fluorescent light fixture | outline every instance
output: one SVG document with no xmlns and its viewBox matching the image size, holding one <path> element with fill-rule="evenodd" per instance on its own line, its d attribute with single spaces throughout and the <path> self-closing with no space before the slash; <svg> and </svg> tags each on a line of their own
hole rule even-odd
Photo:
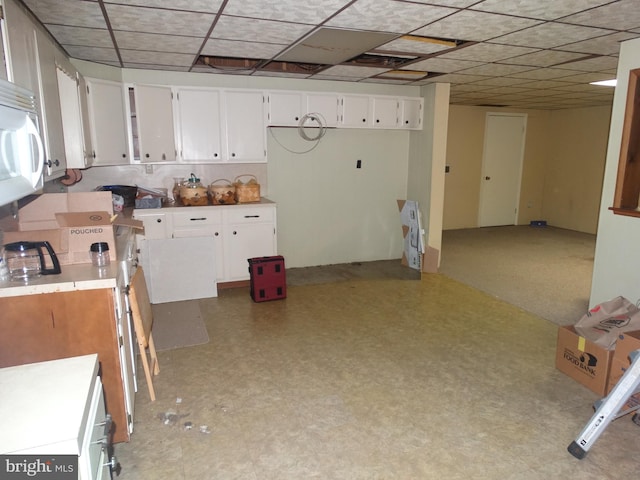
<svg viewBox="0 0 640 480">
<path fill-rule="evenodd" d="M 611 80 L 598 81 L 594 82 L 590 82 L 591 85 L 606 86 L 615 87 L 617 82 L 617 79 L 609 79 Z"/>
</svg>

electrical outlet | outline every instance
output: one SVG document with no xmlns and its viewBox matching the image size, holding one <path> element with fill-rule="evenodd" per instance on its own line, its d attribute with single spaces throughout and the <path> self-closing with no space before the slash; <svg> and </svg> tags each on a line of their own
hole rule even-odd
<svg viewBox="0 0 640 480">
<path fill-rule="evenodd" d="M 145 167 L 145 173 L 148 174 L 153 174 L 153 165 L 151 164 L 146 164 Z"/>
</svg>

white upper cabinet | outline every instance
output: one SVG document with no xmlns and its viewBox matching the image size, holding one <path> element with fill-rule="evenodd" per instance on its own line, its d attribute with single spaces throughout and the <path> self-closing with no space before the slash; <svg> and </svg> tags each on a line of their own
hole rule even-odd
<svg viewBox="0 0 640 480">
<path fill-rule="evenodd" d="M 8 54 L 8 74 L 9 80 L 24 88 L 29 90 L 38 95 L 39 90 L 37 68 L 37 54 L 36 41 L 34 33 L 34 27 L 25 13 L 14 1 L 3 2 L 3 12 L 6 23 L 6 38 Z"/>
<path fill-rule="evenodd" d="M 223 127 L 226 140 L 226 152 L 229 163 L 259 163 L 266 162 L 266 121 L 263 92 L 250 90 L 226 90 L 223 94 L 224 101 L 223 110 L 223 117 L 225 121 Z"/>
<path fill-rule="evenodd" d="M 133 91 L 132 100 L 130 108 L 132 119 L 132 130 L 135 144 L 135 134 L 137 128 L 137 135 L 139 154 L 138 160 L 142 163 L 167 163 L 176 161 L 176 150 L 174 138 L 174 129 L 171 87 L 143 85 L 136 85 L 132 87 Z"/>
<path fill-rule="evenodd" d="M 56 48 L 43 31 L 35 30 L 36 41 L 38 82 L 39 86 L 38 93 L 41 100 L 41 121 L 43 129 L 43 138 L 46 153 L 45 164 L 45 180 L 49 180 L 63 176 L 67 167 L 64 140 L 61 108 L 59 95 L 56 62 L 55 58 Z"/>
<path fill-rule="evenodd" d="M 87 79 L 85 88 L 92 148 L 90 153 L 93 158 L 93 165 L 121 165 L 130 163 L 127 135 L 127 125 L 125 101 L 123 85 L 117 82 L 95 79 Z"/>
<path fill-rule="evenodd" d="M 369 96 L 363 95 L 344 95 L 342 98 L 342 106 L 341 127 L 352 127 L 367 128 L 372 125 L 371 119 L 370 102 Z"/>
<path fill-rule="evenodd" d="M 340 117 L 340 99 L 338 95 L 334 93 L 309 92 L 305 94 L 306 104 L 306 109 L 305 113 L 310 114 L 320 114 L 320 121 L 326 126 L 331 127 L 335 127 L 338 125 Z M 306 124 L 313 125 L 316 123 L 314 122 L 306 122 Z"/>
<path fill-rule="evenodd" d="M 298 126 L 301 118 L 305 112 L 304 103 L 304 95 L 300 92 L 275 91 L 267 93 L 268 105 L 268 124 L 272 126 Z"/>
<path fill-rule="evenodd" d="M 202 89 L 176 88 L 175 93 L 175 99 L 176 129 L 179 161 L 186 163 L 218 163 L 224 160 L 222 151 L 221 130 L 220 91 L 212 89 Z"/>
<path fill-rule="evenodd" d="M 401 98 L 401 122 L 402 128 L 422 130 L 423 104 L 423 98 Z"/>
<path fill-rule="evenodd" d="M 393 129 L 399 127 L 399 100 L 395 97 L 371 97 L 372 109 L 372 126 L 376 128 Z"/>
</svg>

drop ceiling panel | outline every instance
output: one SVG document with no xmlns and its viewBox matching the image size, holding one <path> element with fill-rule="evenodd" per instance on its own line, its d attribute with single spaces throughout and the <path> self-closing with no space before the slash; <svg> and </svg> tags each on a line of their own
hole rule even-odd
<svg viewBox="0 0 640 480">
<path fill-rule="evenodd" d="M 344 62 L 357 56 L 362 52 L 372 49 L 383 43 L 387 43 L 390 38 L 395 38 L 394 34 L 375 32 L 368 32 L 347 30 L 331 28 L 320 28 L 285 52 L 277 57 L 278 61 L 303 62 L 334 65 Z"/>
<path fill-rule="evenodd" d="M 413 33 L 419 35 L 432 36 L 444 38 L 469 40 L 474 41 L 485 41 L 500 35 L 520 30 L 540 23 L 540 21 L 522 18 L 471 11 L 462 11 L 417 30 Z"/>
<path fill-rule="evenodd" d="M 125 5 L 105 4 L 111 23 L 111 27 L 115 30 L 133 31 L 151 33 L 176 34 L 187 34 L 191 36 L 204 37 L 207 33 L 216 15 L 197 12 L 178 11 L 162 9 L 155 9 Z"/>
<path fill-rule="evenodd" d="M 581 53 L 574 53 L 555 50 L 544 50 L 503 60 L 504 63 L 515 65 L 545 67 L 549 67 L 563 63 L 584 58 L 585 55 Z"/>
<path fill-rule="evenodd" d="M 195 50 L 199 49 L 204 40 L 203 38 L 171 35 L 116 31 L 114 34 L 119 48 L 131 50 L 144 50 L 160 52 L 168 52 L 189 54 Z M 191 55 L 191 63 L 193 60 L 193 55 Z"/>
<path fill-rule="evenodd" d="M 402 34 L 416 29 L 456 11 L 454 9 L 400 2 L 392 0 L 359 0 L 352 5 L 348 7 L 326 23 L 326 25 L 352 29 L 391 32 Z"/>
<path fill-rule="evenodd" d="M 536 18 L 544 20 L 553 20 L 597 6 L 608 3 L 612 0 L 507 0 L 486 0 L 472 7 L 475 9 L 492 12 Z"/>
<path fill-rule="evenodd" d="M 579 13 L 563 18 L 562 21 L 565 22 L 604 28 L 614 25 L 621 30 L 636 28 L 640 25 L 640 5 L 636 2 L 631 1 L 629 2 L 616 2 L 596 8 L 587 12 Z"/>
<path fill-rule="evenodd" d="M 479 43 L 477 44 L 447 52 L 439 56 L 441 58 L 453 59 L 472 60 L 486 62 L 495 62 L 525 54 L 534 52 L 539 50 L 534 48 L 488 43 Z"/>
<path fill-rule="evenodd" d="M 613 91 L 591 86 L 584 82 L 615 76 L 620 41 L 640 37 L 640 0 L 231 0 L 22 0 L 71 57 L 118 67 L 240 75 L 320 79 L 351 82 L 422 85 L 438 82 L 450 82 L 453 92 L 462 87 L 476 93 L 489 88 L 491 97 L 479 95 L 477 102 L 516 105 L 547 105 L 548 92 L 566 96 L 563 104 L 549 102 L 549 108 L 562 108 L 570 102 L 599 105 L 611 100 Z M 348 30 L 355 35 L 384 34 L 380 41 L 358 44 L 350 39 L 338 42 L 330 35 L 306 52 L 297 48 L 311 33 L 323 28 Z M 333 68 L 310 75 L 290 63 L 318 61 L 316 51 L 338 50 L 345 45 L 357 47 L 336 60 L 327 60 Z M 373 62 L 379 56 L 392 55 L 416 60 L 401 67 L 402 73 L 391 73 L 391 66 L 384 63 L 361 65 L 347 62 L 365 52 Z M 258 60 L 250 68 L 214 67 L 202 65 L 200 55 Z M 434 37 L 458 42 L 444 45 L 427 41 L 408 40 L 410 36 Z M 279 56 L 287 60 L 286 68 L 272 61 Z M 451 102 L 456 103 L 458 98 L 452 93 Z"/>
<path fill-rule="evenodd" d="M 58 25 L 48 25 L 49 30 L 59 43 L 69 45 L 76 45 L 90 47 L 98 47 L 113 48 L 113 44 L 110 33 L 107 29 L 97 28 L 78 27 Z"/>
<path fill-rule="evenodd" d="M 240 40 L 250 42 L 273 43 L 280 44 L 293 42 L 308 33 L 313 27 L 309 25 L 290 23 L 284 23 L 275 21 L 254 19 L 226 16 L 222 16 L 217 23 L 211 37 L 217 39 Z"/>
<path fill-rule="evenodd" d="M 547 23 L 493 39 L 493 42 L 498 43 L 518 45 L 539 48 L 551 48 L 613 33 L 612 31 L 602 29 L 555 23 Z"/>
<path fill-rule="evenodd" d="M 89 27 L 102 28 L 107 28 L 100 6 L 98 2 L 80 2 L 77 0 L 28 0 L 24 2 L 38 18 L 43 24 L 52 24 Z"/>
<path fill-rule="evenodd" d="M 126 64 L 164 65 L 169 66 L 179 66 L 190 67 L 193 60 L 193 56 L 189 54 L 143 51 L 145 50 L 130 50 L 122 49 L 120 50 L 122 61 Z"/>
<path fill-rule="evenodd" d="M 254 59 L 271 59 L 285 48 L 286 44 L 262 43 L 216 39 L 209 39 L 203 48 L 202 55 L 217 56 L 232 57 Z"/>
<path fill-rule="evenodd" d="M 277 0 L 229 0 L 224 11 L 225 15 L 230 15 L 275 20 L 298 23 L 315 24 L 321 23 L 350 2 L 350 0 Z"/>
</svg>

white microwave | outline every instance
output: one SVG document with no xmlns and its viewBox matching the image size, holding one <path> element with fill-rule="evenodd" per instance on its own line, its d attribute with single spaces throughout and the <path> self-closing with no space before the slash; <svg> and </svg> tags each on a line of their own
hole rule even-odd
<svg viewBox="0 0 640 480">
<path fill-rule="evenodd" d="M 44 150 L 38 127 L 38 120 L 34 93 L 7 81 L 0 79 L 0 206 L 42 190 L 43 182 Z"/>
</svg>

